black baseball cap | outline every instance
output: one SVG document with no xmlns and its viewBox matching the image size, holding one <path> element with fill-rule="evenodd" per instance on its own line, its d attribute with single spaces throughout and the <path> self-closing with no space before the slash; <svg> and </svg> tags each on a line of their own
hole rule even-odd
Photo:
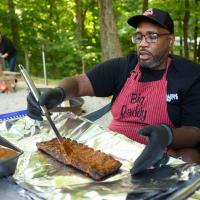
<svg viewBox="0 0 200 200">
<path fill-rule="evenodd" d="M 168 12 L 155 8 L 151 8 L 153 9 L 149 9 L 142 14 L 143 15 L 138 15 L 130 17 L 128 20 L 128 24 L 134 27 L 135 28 L 137 28 L 138 24 L 143 21 L 147 21 L 158 25 L 166 29 L 171 33 L 174 33 L 174 25 L 173 21 Z"/>
</svg>

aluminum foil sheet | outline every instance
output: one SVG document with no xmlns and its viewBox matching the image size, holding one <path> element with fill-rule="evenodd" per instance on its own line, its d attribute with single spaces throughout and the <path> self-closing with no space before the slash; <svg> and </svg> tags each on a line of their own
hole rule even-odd
<svg viewBox="0 0 200 200">
<path fill-rule="evenodd" d="M 119 173 L 116 174 L 102 181 L 97 182 L 71 167 L 65 166 L 37 150 L 36 143 L 39 142 L 49 140 L 55 137 L 53 132 L 48 125 L 47 121 L 37 122 L 27 117 L 5 121 L 0 123 L 0 134 L 16 146 L 25 152 L 20 156 L 16 170 L 13 178 L 17 184 L 34 194 L 39 198 L 43 199 L 70 200 L 85 199 L 90 200 L 113 199 L 146 199 L 160 197 L 162 198 L 178 188 L 182 184 L 193 178 L 191 177 L 198 177 L 200 172 L 199 166 L 184 163 L 181 160 L 170 158 L 167 164 L 159 169 L 149 169 L 139 176 L 131 177 L 129 172 L 135 160 L 144 149 L 144 145 L 135 142 L 120 134 L 103 129 L 98 125 L 83 118 L 77 116 L 69 112 L 60 114 L 53 114 L 52 118 L 62 136 L 69 138 L 111 155 L 122 163 Z"/>
</svg>

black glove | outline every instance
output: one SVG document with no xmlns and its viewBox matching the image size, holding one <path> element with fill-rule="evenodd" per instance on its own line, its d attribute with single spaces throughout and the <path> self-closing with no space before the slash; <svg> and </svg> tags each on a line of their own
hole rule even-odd
<svg viewBox="0 0 200 200">
<path fill-rule="evenodd" d="M 37 102 L 31 92 L 28 94 L 27 99 L 27 108 L 28 112 L 27 115 L 31 118 L 37 120 L 42 121 L 42 112 L 40 106 L 44 106 L 44 105 L 48 108 L 46 109 L 51 109 L 55 107 L 64 101 L 65 97 L 65 93 L 63 89 L 58 87 L 53 89 L 49 88 L 39 89 L 38 90 L 40 94 L 39 101 L 39 103 Z"/>
<path fill-rule="evenodd" d="M 148 138 L 148 142 L 145 148 L 139 156 L 134 163 L 134 165 L 130 172 L 131 172 L 131 176 L 139 173 L 150 167 L 150 166 L 158 164 L 164 156 L 164 152 L 167 146 L 171 144 L 173 135 L 172 136 L 172 132 L 171 128 L 164 124 L 160 125 L 154 126 L 150 125 L 143 128 L 139 130 L 139 134 L 143 136 L 147 136 Z"/>
</svg>

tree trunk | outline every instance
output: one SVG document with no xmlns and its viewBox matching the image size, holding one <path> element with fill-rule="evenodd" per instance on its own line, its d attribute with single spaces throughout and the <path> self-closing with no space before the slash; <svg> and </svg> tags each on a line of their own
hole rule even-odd
<svg viewBox="0 0 200 200">
<path fill-rule="evenodd" d="M 199 42 L 197 50 L 197 62 L 200 63 L 200 42 Z"/>
<path fill-rule="evenodd" d="M 198 34 L 198 18 L 195 19 L 194 35 L 194 50 L 193 59 L 196 63 L 197 59 L 197 50 L 198 46 L 197 42 Z M 197 7 L 199 4 L 199 0 L 196 0 L 195 3 Z"/>
<path fill-rule="evenodd" d="M 101 42 L 102 60 L 104 61 L 109 59 L 112 58 L 121 56 L 122 54 L 121 48 L 117 32 L 114 17 L 112 5 L 112 0 L 98 0 L 100 9 L 100 32 Z"/>
<path fill-rule="evenodd" d="M 183 47 L 182 49 L 183 45 L 183 39 L 181 35 L 180 37 L 180 56 L 183 56 Z"/>
<path fill-rule="evenodd" d="M 196 18 L 195 22 L 194 33 L 194 50 L 193 59 L 196 63 L 197 59 L 197 44 L 198 30 L 198 26 L 197 25 L 198 21 Z"/>
<path fill-rule="evenodd" d="M 49 20 L 50 24 L 49 22 L 51 28 L 50 29 L 53 33 L 54 31 L 53 27 L 55 27 L 54 22 L 56 23 L 56 30 L 58 31 L 60 28 L 60 21 L 59 12 L 57 11 L 57 7 L 56 2 L 58 1 L 54 0 L 48 0 L 49 6 Z"/>
<path fill-rule="evenodd" d="M 83 38 L 84 32 L 84 17 L 83 13 L 82 9 L 83 11 L 82 4 L 82 0 L 78 0 L 74 1 L 76 2 L 76 23 L 77 21 L 76 25 L 76 29 L 77 35 L 79 38 Z"/>
<path fill-rule="evenodd" d="M 143 0 L 143 12 L 145 12 L 148 8 L 148 0 Z"/>
<path fill-rule="evenodd" d="M 53 26 L 54 28 L 53 23 L 54 25 L 53 20 L 53 14 L 54 0 L 48 0 L 49 7 L 48 11 L 49 17 L 49 28 L 48 26 L 49 33 L 48 37 L 49 41 L 53 42 L 53 32 L 54 34 Z M 53 56 L 52 59 L 54 59 Z"/>
<path fill-rule="evenodd" d="M 79 40 L 80 38 L 80 47 L 79 45 L 80 50 L 82 53 L 83 55 L 84 51 L 84 43 L 83 41 L 85 33 L 85 28 L 84 24 L 86 13 L 88 9 L 88 2 L 85 2 L 85 3 L 81 0 L 75 0 L 76 6 L 76 34 L 78 38 Z M 86 64 L 84 56 L 82 56 L 81 61 L 82 67 L 82 71 L 84 74 L 85 70 Z M 89 2 L 90 5 L 93 2 Z"/>
<path fill-rule="evenodd" d="M 183 22 L 184 22 L 183 26 L 184 42 L 184 47 L 185 57 L 188 58 L 189 58 L 189 53 L 188 40 L 187 42 L 188 36 L 188 24 L 190 15 L 189 10 L 189 0 L 185 0 L 185 12 Z"/>
<path fill-rule="evenodd" d="M 18 22 L 18 18 L 16 14 L 15 13 L 15 6 L 13 0 L 7 0 L 7 2 L 9 13 L 11 17 L 10 16 L 11 27 L 13 39 L 13 43 L 14 43 L 16 48 L 18 49 L 19 47 L 19 33 Z"/>
<path fill-rule="evenodd" d="M 179 43 L 180 41 L 179 45 L 180 43 L 179 53 L 182 57 L 183 55 L 183 41 L 182 32 L 181 31 L 179 35 L 180 39 Z M 182 20 L 180 16 L 178 19 L 178 28 L 179 30 L 183 30 L 182 21 Z"/>
</svg>

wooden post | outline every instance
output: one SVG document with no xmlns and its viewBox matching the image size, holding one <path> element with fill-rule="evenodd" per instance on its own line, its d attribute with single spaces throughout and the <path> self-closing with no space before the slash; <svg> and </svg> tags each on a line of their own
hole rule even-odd
<svg viewBox="0 0 200 200">
<path fill-rule="evenodd" d="M 47 75 L 46 70 L 45 55 L 45 52 L 44 45 L 42 45 L 42 55 L 43 67 L 43 71 L 45 83 L 45 85 L 48 85 Z"/>
<path fill-rule="evenodd" d="M 81 59 L 82 65 L 82 73 L 86 72 L 85 71 L 85 62 L 84 58 Z"/>
<path fill-rule="evenodd" d="M 25 66 L 27 70 L 28 74 L 30 72 L 29 65 L 29 51 L 27 50 L 25 50 Z"/>
<path fill-rule="evenodd" d="M 0 57 L 0 67 L 1 71 L 5 70 L 5 64 L 4 59 Z"/>
</svg>

